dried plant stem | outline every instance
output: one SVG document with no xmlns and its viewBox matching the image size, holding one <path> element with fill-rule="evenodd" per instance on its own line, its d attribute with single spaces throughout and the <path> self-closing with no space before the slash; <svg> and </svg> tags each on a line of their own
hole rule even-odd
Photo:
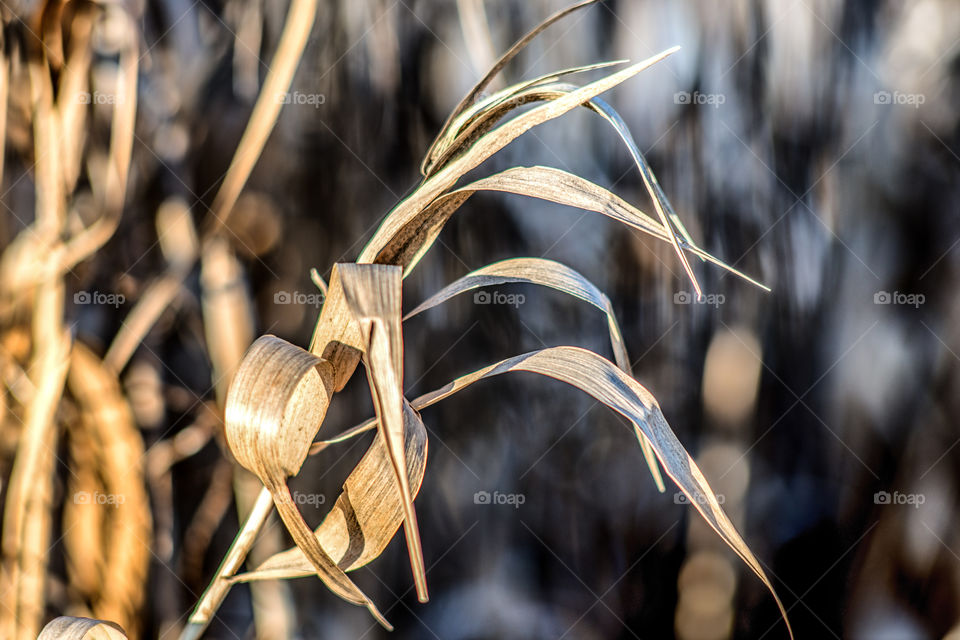
<svg viewBox="0 0 960 640">
<path fill-rule="evenodd" d="M 209 624 L 232 585 L 228 579 L 239 570 L 253 545 L 260 530 L 272 511 L 273 499 L 269 491 L 264 487 L 260 492 L 247 518 L 223 560 L 215 577 L 204 592 L 190 617 L 189 622 L 180 635 L 180 640 L 195 640 L 200 637 Z"/>
<path fill-rule="evenodd" d="M 312 29 L 317 9 L 317 0 L 292 0 L 277 50 L 270 64 L 270 69 L 252 113 L 212 207 L 211 231 L 219 230 L 226 222 L 241 191 L 248 178 L 277 119 L 282 105 L 281 94 L 288 90 Z"/>
<path fill-rule="evenodd" d="M 51 80 L 45 58 L 33 58 L 28 65 L 33 105 L 36 164 L 36 222 L 26 233 L 36 233 L 40 243 L 45 248 L 35 289 L 32 323 L 33 358 L 29 370 L 37 390 L 26 410 L 26 422 L 12 471 L 4 511 L 3 534 L 4 585 L 2 599 L 8 605 L 0 614 L 0 636 L 14 640 L 33 640 L 39 631 L 44 611 L 44 587 L 50 532 L 54 453 L 58 436 L 55 414 L 62 391 L 69 360 L 70 338 L 62 329 L 64 286 L 55 262 L 65 218 L 65 199 L 59 160 L 59 128 L 54 110 Z"/>
<path fill-rule="evenodd" d="M 182 265 L 174 265 L 162 276 L 150 284 L 134 308 L 123 321 L 123 325 L 114 338 L 104 358 L 104 362 L 115 371 L 122 371 L 138 346 L 162 313 L 179 293 L 189 270 Z"/>
</svg>

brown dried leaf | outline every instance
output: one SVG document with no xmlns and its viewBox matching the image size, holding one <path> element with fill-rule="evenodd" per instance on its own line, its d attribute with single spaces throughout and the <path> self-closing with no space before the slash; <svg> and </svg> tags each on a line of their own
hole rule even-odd
<svg viewBox="0 0 960 640">
<path fill-rule="evenodd" d="M 419 600 L 425 603 L 428 599 L 422 550 L 413 499 L 407 477 L 404 448 L 403 391 L 403 344 L 401 324 L 402 286 L 402 269 L 396 266 L 376 265 L 340 264 L 338 270 L 346 301 L 359 325 L 366 344 L 364 362 L 378 421 L 380 438 L 384 441 L 403 504 L 405 536 Z"/>
</svg>

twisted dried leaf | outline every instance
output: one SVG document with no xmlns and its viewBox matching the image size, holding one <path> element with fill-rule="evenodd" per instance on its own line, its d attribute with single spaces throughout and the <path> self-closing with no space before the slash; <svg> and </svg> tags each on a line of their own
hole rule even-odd
<svg viewBox="0 0 960 640">
<path fill-rule="evenodd" d="M 387 449 L 382 438 L 377 437 L 344 483 L 342 491 L 334 507 L 315 532 L 320 544 L 344 571 L 351 571 L 364 566 L 379 556 L 393 538 L 404 519 L 404 506 L 396 487 L 396 481 Z M 421 418 L 408 402 L 404 400 L 404 449 L 407 479 L 413 496 L 417 495 L 422 483 L 427 459 L 427 432 Z M 302 577 L 316 573 L 300 549 L 295 547 L 270 557 L 253 571 L 237 575 L 234 580 L 238 582 Z"/>
<path fill-rule="evenodd" d="M 336 594 L 351 603 L 366 607 L 377 620 L 387 628 L 391 628 L 372 602 L 327 555 L 304 520 L 291 495 L 286 478 L 299 472 L 313 439 L 326 413 L 332 393 L 332 371 L 328 363 L 304 350 L 274 336 L 266 335 L 254 342 L 243 359 L 228 392 L 225 410 L 225 427 L 228 444 L 240 464 L 258 476 L 270 493 L 284 523 L 294 540 L 313 564 L 321 580 Z"/>
<path fill-rule="evenodd" d="M 403 504 L 405 536 L 419 601 L 427 602 L 428 596 L 419 530 L 411 492 L 407 477 L 404 447 L 403 392 L 403 344 L 401 324 L 401 295 L 402 269 L 395 266 L 347 264 L 339 264 L 337 268 L 347 304 L 359 325 L 366 344 L 364 362 L 378 421 L 380 438 L 384 441 Z"/>
</svg>

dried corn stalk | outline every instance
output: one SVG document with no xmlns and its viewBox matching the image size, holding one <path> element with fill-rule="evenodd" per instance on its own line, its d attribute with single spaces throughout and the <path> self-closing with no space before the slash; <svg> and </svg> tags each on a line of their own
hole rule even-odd
<svg viewBox="0 0 960 640">
<path fill-rule="evenodd" d="M 392 210 L 354 264 L 335 264 L 308 352 L 269 335 L 256 341 L 244 358 L 229 391 L 226 409 L 228 443 L 239 462 L 259 476 L 265 487 L 215 577 L 195 609 L 181 639 L 198 638 L 234 582 L 316 575 L 346 601 L 365 606 L 385 625 L 374 605 L 343 573 L 373 560 L 403 524 L 418 594 L 425 600 L 426 583 L 413 503 L 423 477 L 426 443 L 419 444 L 422 423 L 416 411 L 487 377 L 511 371 L 529 371 L 556 378 L 582 389 L 632 421 L 655 480 L 660 476 L 654 457 L 685 494 L 704 498 L 691 501 L 714 530 L 770 589 L 786 622 L 787 615 L 763 569 L 720 506 L 701 472 L 670 430 L 654 397 L 632 378 L 626 349 L 606 297 L 572 269 L 551 261 L 530 259 L 500 262 L 466 275 L 414 310 L 413 315 L 469 288 L 497 282 L 527 282 L 553 287 L 590 302 L 606 313 L 616 365 L 595 353 L 574 347 L 556 347 L 511 358 L 462 377 L 439 390 L 409 402 L 402 395 L 402 338 L 400 323 L 401 278 L 410 274 L 455 211 L 477 190 L 505 191 L 576 206 L 608 216 L 671 244 L 699 295 L 700 287 L 685 254 L 692 254 L 754 282 L 696 246 L 677 217 L 619 115 L 597 96 L 675 52 L 673 48 L 581 87 L 559 82 L 560 76 L 609 66 L 581 67 L 519 83 L 478 101 L 488 83 L 535 35 L 561 17 L 592 2 L 585 2 L 554 15 L 515 44 L 455 109 L 427 153 L 422 166 L 424 182 Z M 588 180 L 546 167 L 513 168 L 453 191 L 459 179 L 526 131 L 582 105 L 605 118 L 626 145 L 638 167 L 657 214 L 655 220 Z M 371 428 L 379 429 L 376 439 L 348 479 L 333 510 L 315 531 L 310 531 L 290 497 L 286 478 L 299 472 L 307 454 Z M 348 382 L 363 358 L 378 416 L 338 437 L 312 445 L 333 395 Z M 251 572 L 236 574 L 274 503 L 297 546 L 272 557 Z M 512 110 L 531 101 L 543 103 L 496 126 Z"/>
</svg>

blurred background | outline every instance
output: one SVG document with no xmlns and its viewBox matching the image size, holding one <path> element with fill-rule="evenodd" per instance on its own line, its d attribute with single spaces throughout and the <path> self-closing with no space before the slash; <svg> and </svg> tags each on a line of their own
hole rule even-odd
<svg viewBox="0 0 960 640">
<path fill-rule="evenodd" d="M 565 67 L 623 58 L 637 61 L 676 44 L 682 50 L 603 97 L 623 115 L 690 234 L 706 250 L 771 287 L 770 294 L 695 260 L 707 297 L 698 303 L 670 247 L 599 216 L 514 195 L 478 194 L 456 214 L 404 289 L 407 310 L 459 276 L 498 259 L 544 256 L 574 267 L 609 295 L 621 324 L 636 378 L 656 396 L 677 436 L 696 459 L 783 598 L 798 638 L 960 639 L 960 529 L 957 525 L 960 388 L 960 197 L 960 12 L 953 0 L 730 0 L 725 3 L 607 0 L 564 19 L 533 42 L 501 75 L 508 84 Z M 308 272 L 314 266 L 325 279 L 335 261 L 354 260 L 385 214 L 419 182 L 419 162 L 447 115 L 503 50 L 567 0 L 325 0 L 320 7 L 290 95 L 229 221 L 229 250 L 190 268 L 119 377 L 142 437 L 153 537 L 147 589 L 138 619 L 142 638 L 175 638 L 249 510 L 250 479 L 237 476 L 223 441 L 210 343 L 222 332 L 238 332 L 240 343 L 267 332 L 307 347 L 322 299 Z M 338 600 L 315 578 L 235 587 L 206 635 L 211 638 L 678 638 L 688 640 L 787 638 L 771 595 L 670 486 L 661 495 L 651 481 L 629 424 L 571 386 L 523 373 L 483 382 L 422 413 L 432 439 L 424 484 L 417 503 L 432 600 L 417 604 L 402 535 L 374 563 L 352 575 L 397 628 L 388 635 L 363 610 Z M 102 356 L 146 288 L 175 264 L 178 244 L 159 240 L 158 223 L 183 210 L 202 228 L 266 74 L 286 16 L 287 2 L 158 0 L 117 5 L 133 17 L 139 36 L 138 107 L 125 206 L 116 232 L 103 249 L 68 274 L 66 317 L 75 339 Z M 596 309 L 551 290 L 511 284 L 486 291 L 522 295 L 522 304 L 480 304 L 464 295 L 405 323 L 405 385 L 410 398 L 502 358 L 547 346 L 573 343 L 611 357 L 604 317 Z M 477 177 L 514 165 L 549 165 L 585 176 L 652 214 L 640 177 L 616 133 L 583 108 L 525 134 L 474 172 Z M 9 95 L 0 241 L 6 247 L 34 216 L 28 99 L 13 84 Z M 310 458 L 292 488 L 314 498 L 300 506 L 311 526 L 320 522 L 373 436 L 368 434 Z M 335 401 L 320 436 L 330 436 L 373 415 L 365 377 L 357 375 Z M 81 602 L 69 568 L 53 555 L 47 608 L 59 613 Z M 108 22 L 94 52 L 91 75 L 117 73 Z M 13 47 L 32 1 L 6 6 L 5 46 Z M 282 525 L 272 520 L 255 556 L 291 546 Z M 91 146 L 111 111 L 92 100 Z M 213 325 L 203 309 L 218 299 L 233 320 Z M 2 463 L 6 479 L 17 438 L 7 424 Z M 56 500 L 68 503 L 69 470 L 58 466 Z"/>
</svg>

